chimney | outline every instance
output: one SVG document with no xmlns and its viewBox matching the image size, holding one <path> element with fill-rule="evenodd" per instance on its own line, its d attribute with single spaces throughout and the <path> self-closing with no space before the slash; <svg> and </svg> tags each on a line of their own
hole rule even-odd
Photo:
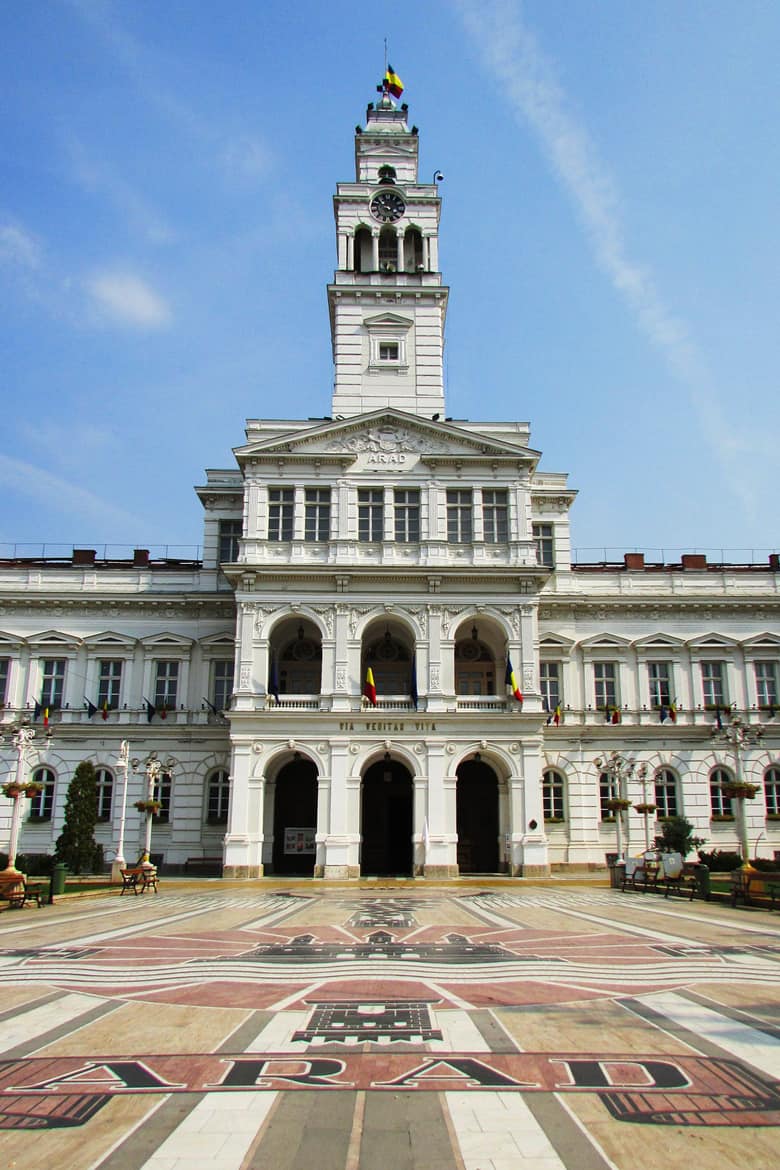
<svg viewBox="0 0 780 1170">
<path fill-rule="evenodd" d="M 780 554 L 776 553 L 769 554 L 769 569 L 776 572 L 780 570 Z"/>
<path fill-rule="evenodd" d="M 96 551 L 92 549 L 79 549 L 73 548 L 72 563 L 75 566 L 93 566 L 95 563 Z"/>
<path fill-rule="evenodd" d="M 706 555 L 702 554 L 683 554 L 681 560 L 683 570 L 697 570 L 706 569 L 707 565 Z"/>
<path fill-rule="evenodd" d="M 645 565 L 644 553 L 624 553 L 624 566 L 626 570 L 643 570 Z"/>
<path fill-rule="evenodd" d="M 135 549 L 133 555 L 133 567 L 149 567 L 149 550 L 145 549 Z"/>
</svg>

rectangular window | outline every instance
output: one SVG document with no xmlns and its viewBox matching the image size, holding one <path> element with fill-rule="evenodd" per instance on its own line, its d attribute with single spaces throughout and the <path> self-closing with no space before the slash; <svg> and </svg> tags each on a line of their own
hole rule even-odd
<svg viewBox="0 0 780 1170">
<path fill-rule="evenodd" d="M 508 539 L 508 513 L 507 492 L 503 490 L 482 490 L 483 511 L 483 522 L 484 540 L 488 543 L 506 543 Z"/>
<path fill-rule="evenodd" d="M 671 666 L 667 663 L 648 663 L 649 681 L 650 703 L 651 707 L 657 709 L 663 706 L 668 707 L 672 703 L 671 680 Z"/>
<path fill-rule="evenodd" d="M 617 665 L 613 663 L 594 663 L 595 707 L 602 710 L 618 705 L 618 699 L 616 682 L 617 676 Z"/>
<path fill-rule="evenodd" d="M 53 770 L 46 768 L 40 768 L 34 772 L 32 778 L 33 782 L 41 786 L 41 791 L 30 799 L 29 806 L 29 819 L 35 821 L 51 820 L 53 812 L 55 781 Z"/>
<path fill-rule="evenodd" d="M 305 540 L 311 542 L 317 542 L 328 541 L 330 534 L 331 493 L 329 488 L 306 488 L 305 493 Z"/>
<path fill-rule="evenodd" d="M 105 768 L 96 769 L 97 817 L 98 822 L 104 823 L 109 821 L 111 817 L 113 789 L 113 774 Z"/>
<path fill-rule="evenodd" d="M 100 660 L 99 665 L 98 696 L 98 706 L 101 710 L 106 709 L 115 710 L 119 708 L 122 671 L 123 664 L 121 660 Z"/>
<path fill-rule="evenodd" d="M 212 701 L 218 712 L 229 709 L 233 690 L 234 668 L 234 660 L 218 660 L 213 663 Z"/>
<path fill-rule="evenodd" d="M 614 799 L 617 794 L 613 782 L 608 773 L 601 773 L 599 779 L 600 817 L 602 821 L 614 820 L 616 812 L 608 807 L 608 802 Z"/>
<path fill-rule="evenodd" d="M 43 665 L 41 693 L 41 707 L 53 709 L 60 707 L 63 701 L 66 659 L 55 659 L 53 660 L 44 660 Z"/>
<path fill-rule="evenodd" d="M 395 541 L 402 543 L 418 543 L 420 538 L 420 494 L 418 489 L 396 489 L 394 493 L 394 519 Z"/>
<path fill-rule="evenodd" d="M 211 776 L 208 784 L 207 819 L 209 824 L 227 824 L 228 819 L 230 790 L 229 775 L 226 771 L 218 771 Z"/>
<path fill-rule="evenodd" d="M 558 773 L 552 770 L 546 770 L 543 775 L 543 785 L 542 789 L 543 803 L 543 816 L 545 821 L 562 821 L 564 817 L 564 784 L 563 777 Z"/>
<path fill-rule="evenodd" d="M 292 541 L 294 532 L 294 488 L 269 488 L 268 495 L 269 502 L 268 519 L 268 539 L 277 542 Z"/>
<path fill-rule="evenodd" d="M 778 705 L 778 664 L 774 662 L 758 662 L 754 663 L 757 693 L 757 700 L 759 707 L 774 707 Z M 2 698 L 2 685 L 0 681 L 0 698 Z"/>
<path fill-rule="evenodd" d="M 220 520 L 219 525 L 219 563 L 232 563 L 237 561 L 239 552 L 239 541 L 242 534 L 242 520 Z"/>
<path fill-rule="evenodd" d="M 180 662 L 172 660 L 160 660 L 155 663 L 155 695 L 154 702 L 158 712 L 165 710 L 176 710 Z"/>
<path fill-rule="evenodd" d="M 399 358 L 399 342 L 379 342 L 378 351 L 380 361 L 391 362 L 398 362 Z"/>
<path fill-rule="evenodd" d="M 727 705 L 727 698 L 725 684 L 726 666 L 725 662 L 701 662 L 703 697 L 704 707 L 718 707 Z"/>
<path fill-rule="evenodd" d="M 550 662 L 541 662 L 540 667 L 540 687 L 545 709 L 550 713 L 554 713 L 555 709 L 561 704 L 561 688 L 560 684 L 561 664 Z"/>
<path fill-rule="evenodd" d="M 471 490 L 449 489 L 447 493 L 447 530 L 449 543 L 470 543 L 472 539 L 473 528 L 472 523 L 472 494 Z"/>
<path fill-rule="evenodd" d="M 170 819 L 171 797 L 172 780 L 170 773 L 161 773 L 160 778 L 153 786 L 153 799 L 160 802 L 160 810 L 154 817 L 155 823 L 168 823 Z"/>
<path fill-rule="evenodd" d="M 553 568 L 555 564 L 554 551 L 554 528 L 552 524 L 540 524 L 532 524 L 532 536 L 536 546 L 538 565 Z"/>
<path fill-rule="evenodd" d="M 383 538 L 384 506 L 383 508 L 384 494 L 383 489 L 358 489 L 358 539 L 362 542 L 380 542 Z"/>
<path fill-rule="evenodd" d="M 10 659 L 4 658 L 0 658 L 0 710 L 4 707 L 7 700 L 8 684 L 10 669 Z"/>
</svg>

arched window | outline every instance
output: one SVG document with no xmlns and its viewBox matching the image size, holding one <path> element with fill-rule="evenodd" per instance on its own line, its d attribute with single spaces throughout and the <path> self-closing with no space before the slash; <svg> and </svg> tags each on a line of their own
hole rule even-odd
<svg viewBox="0 0 780 1170">
<path fill-rule="evenodd" d="M 766 812 L 767 818 L 776 818 L 780 819 L 780 767 L 772 766 L 767 769 L 764 776 L 764 789 Z"/>
<path fill-rule="evenodd" d="M 660 819 L 678 816 L 678 791 L 677 778 L 674 772 L 666 768 L 660 768 L 655 775 L 654 802 L 657 806 L 657 815 Z"/>
<path fill-rule="evenodd" d="M 710 774 L 710 793 L 711 815 L 712 819 L 723 820 L 734 820 L 732 801 L 729 797 L 724 797 L 722 789 L 724 785 L 733 783 L 733 777 L 727 769 L 720 767 L 715 767 Z"/>
<path fill-rule="evenodd" d="M 401 696 L 414 694 L 416 687 L 416 680 L 411 652 L 407 646 L 387 629 L 379 640 L 373 640 L 366 645 L 362 670 L 362 680 L 366 677 L 367 667 L 371 667 L 377 694 L 383 696 Z"/>
<path fill-rule="evenodd" d="M 41 786 L 41 792 L 30 799 L 29 817 L 30 821 L 48 821 L 52 818 L 54 798 L 55 780 L 54 772 L 47 768 L 39 768 L 32 774 L 32 782 Z"/>
<path fill-rule="evenodd" d="M 565 817 L 565 805 L 564 801 L 565 781 L 563 775 L 554 769 L 544 770 L 542 788 L 543 814 L 545 822 L 563 821 Z"/>
<path fill-rule="evenodd" d="M 457 695 L 496 695 L 496 675 L 494 659 L 490 649 L 476 638 L 472 632 L 472 636 L 456 641 L 455 650 L 455 687 Z"/>
<path fill-rule="evenodd" d="M 404 268 L 406 272 L 416 273 L 423 270 L 423 253 L 422 236 L 418 228 L 411 227 L 406 230 L 404 241 Z"/>
<path fill-rule="evenodd" d="M 211 825 L 220 825 L 227 824 L 229 808 L 230 787 L 229 774 L 226 770 L 219 770 L 209 775 L 207 789 L 207 823 Z"/>
<path fill-rule="evenodd" d="M 294 639 L 285 644 L 279 656 L 278 665 L 279 692 L 283 694 L 296 694 L 319 695 L 321 687 L 322 649 L 318 634 L 312 638 L 300 624 Z"/>
<path fill-rule="evenodd" d="M 105 768 L 97 768 L 95 772 L 97 800 L 97 822 L 109 822 L 111 817 L 114 779 L 112 772 Z"/>
</svg>

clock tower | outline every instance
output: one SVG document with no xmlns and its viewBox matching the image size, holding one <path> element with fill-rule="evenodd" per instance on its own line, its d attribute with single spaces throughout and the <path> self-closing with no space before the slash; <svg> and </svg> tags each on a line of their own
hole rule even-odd
<svg viewBox="0 0 780 1170">
<path fill-rule="evenodd" d="M 355 128 L 355 182 L 338 184 L 334 204 L 339 263 L 328 291 L 335 375 L 332 409 L 333 417 L 347 417 L 389 406 L 429 418 L 444 414 L 443 339 L 448 290 L 442 283 L 438 260 L 438 233 L 441 203 L 436 183 L 418 182 L 418 130 L 407 125 L 407 105 L 398 108 L 387 94 L 368 107 L 365 127 Z"/>
</svg>

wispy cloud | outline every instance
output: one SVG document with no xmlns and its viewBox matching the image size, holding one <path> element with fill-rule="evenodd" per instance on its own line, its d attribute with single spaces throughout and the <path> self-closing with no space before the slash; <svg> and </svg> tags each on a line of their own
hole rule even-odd
<svg viewBox="0 0 780 1170">
<path fill-rule="evenodd" d="M 0 453 L 0 485 L 22 496 L 36 500 L 46 507 L 49 512 L 55 511 L 83 517 L 93 517 L 105 527 L 129 531 L 141 531 L 144 525 L 138 518 L 123 510 L 111 506 L 107 499 L 33 464 Z"/>
<path fill-rule="evenodd" d="M 229 177 L 247 181 L 265 180 L 273 170 L 274 158 L 266 142 L 257 136 L 246 134 L 233 139 L 227 143 L 222 152 L 222 163 Z"/>
<path fill-rule="evenodd" d="M 24 421 L 19 426 L 19 436 L 27 447 L 47 456 L 47 461 L 66 469 L 74 469 L 111 451 L 119 445 L 117 431 L 108 426 L 99 425 L 89 420 L 71 419 L 59 422 L 46 417 L 36 419 L 35 423 Z"/>
<path fill-rule="evenodd" d="M 140 329 L 161 329 L 170 323 L 172 315 L 167 302 L 146 282 L 132 273 L 117 271 L 107 271 L 100 273 L 95 273 L 86 280 L 87 290 L 100 314 L 124 326 Z"/>
<path fill-rule="evenodd" d="M 41 245 L 35 237 L 16 222 L 8 220 L 0 224 L 0 264 L 17 266 L 27 270 L 32 270 L 39 267 L 41 260 Z"/>
<path fill-rule="evenodd" d="M 755 443 L 745 435 L 736 436 L 713 391 L 705 361 L 691 338 L 687 324 L 668 307 L 658 290 L 650 270 L 631 256 L 625 237 L 620 198 L 616 184 L 586 128 L 572 114 L 553 65 L 524 20 L 520 0 L 454 0 L 486 68 L 497 83 L 519 122 L 532 130 L 557 179 L 568 194 L 590 244 L 594 258 L 631 311 L 638 325 L 678 379 L 685 385 L 698 416 L 703 433 L 726 469 L 733 489 L 751 509 L 756 502 L 733 456 Z"/>
<path fill-rule="evenodd" d="M 150 203 L 108 165 L 90 156 L 84 144 L 74 139 L 70 139 L 67 148 L 75 178 L 82 188 L 92 193 L 104 195 L 131 227 L 153 244 L 168 244 L 175 240 L 176 236 L 172 228 Z"/>
</svg>

